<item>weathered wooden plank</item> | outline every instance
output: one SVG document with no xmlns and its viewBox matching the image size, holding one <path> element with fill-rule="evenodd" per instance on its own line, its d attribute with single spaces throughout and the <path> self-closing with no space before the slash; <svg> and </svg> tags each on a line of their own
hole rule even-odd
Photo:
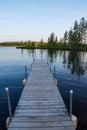
<svg viewBox="0 0 87 130">
<path fill-rule="evenodd" d="M 73 126 L 69 126 L 63 127 L 64 126 L 60 127 L 55 127 L 51 126 L 53 127 L 49 127 L 39 128 L 40 127 L 36 128 L 30 128 L 32 127 L 26 128 L 27 127 L 23 128 L 24 127 L 19 128 L 15 127 L 16 128 L 11 127 L 13 128 L 9 128 L 9 130 L 74 130 Z"/>
<path fill-rule="evenodd" d="M 46 100 L 42 99 L 44 100 L 36 100 L 38 101 L 34 100 L 33 99 L 33 104 L 36 103 L 34 104 L 39 103 L 40 103 L 43 104 L 41 103 L 45 104 L 50 103 L 48 104 L 53 103 L 57 103 L 55 104 L 61 103 L 62 100 Z M 19 104 L 23 103 L 21 104 L 29 104 L 27 103 L 32 104 L 32 101 L 30 100 L 26 101 L 28 100 L 23 100 L 25 101 L 21 100 L 20 99 Z"/>
<path fill-rule="evenodd" d="M 56 122 L 65 120 L 63 121 L 70 121 L 70 117 L 66 116 L 65 115 L 63 119 L 61 116 L 57 116 L 53 117 L 54 116 L 50 117 L 52 116 L 48 117 L 44 117 L 46 116 L 40 117 L 36 116 L 38 117 L 33 116 L 35 117 L 30 116 L 32 117 L 28 116 L 30 117 L 26 116 L 20 116 L 22 117 L 19 116 L 15 117 L 17 116 L 13 117 L 12 121 L 17 122 L 17 121 L 22 122 L 27 122 L 25 121 L 29 122 L 27 121 L 32 122 L 46 121 L 55 121 Z"/>
<path fill-rule="evenodd" d="M 67 113 L 66 112 L 68 111 L 64 108 L 62 108 L 60 109 L 61 108 L 58 109 L 32 109 L 34 110 L 30 109 L 28 110 L 24 109 L 20 110 L 22 109 L 19 109 L 15 112 L 22 113 L 57 113 L 61 112 L 61 110 L 62 109 L 62 113 L 63 112 Z"/>
<path fill-rule="evenodd" d="M 54 105 L 56 106 L 50 105 L 42 105 L 40 106 L 36 105 L 38 106 L 34 105 L 19 105 L 18 104 L 17 109 L 22 109 L 20 110 L 25 109 L 25 110 L 28 109 L 61 109 L 66 107 L 63 105 Z"/>
<path fill-rule="evenodd" d="M 48 114 L 48 112 L 40 113 L 39 112 L 37 113 L 33 112 L 35 113 L 21 113 L 15 112 L 15 115 L 13 116 L 18 116 L 16 115 L 21 116 L 39 116 L 37 115 L 42 116 L 62 116 L 62 117 L 66 115 L 67 117 L 67 113 L 63 112 L 57 113 L 53 113 L 49 112 Z"/>
<path fill-rule="evenodd" d="M 30 128 L 28 127 L 34 128 L 35 126 L 35 128 L 40 127 L 44 128 L 42 127 L 52 127 L 52 126 L 56 127 L 60 127 L 65 126 L 63 127 L 68 126 L 72 126 L 72 125 L 71 121 L 60 121 L 56 122 L 50 121 L 51 122 L 47 121 L 42 121 L 44 122 L 40 121 L 38 122 L 21 122 L 23 123 L 19 122 L 12 122 L 10 126 L 11 127 L 19 127 Z"/>
<path fill-rule="evenodd" d="M 16 110 L 12 119 L 10 126 L 8 130 L 47 130 L 75 130 L 73 126 L 70 118 L 68 115 L 68 113 L 66 107 L 59 91 L 58 90 L 57 86 L 55 84 L 54 79 L 52 75 L 48 66 L 45 61 L 40 60 L 36 60 L 34 64 L 32 64 L 32 65 L 29 77 L 28 77 L 26 86 L 25 86 L 20 99 L 17 106 Z"/>
</svg>

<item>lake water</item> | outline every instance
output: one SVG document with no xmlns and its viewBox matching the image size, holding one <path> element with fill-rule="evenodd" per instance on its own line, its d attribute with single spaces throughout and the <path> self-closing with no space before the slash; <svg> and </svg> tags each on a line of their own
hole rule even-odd
<svg viewBox="0 0 87 130">
<path fill-rule="evenodd" d="M 27 65 L 27 76 L 29 73 L 29 69 L 31 62 L 32 64 L 33 59 L 48 59 L 49 64 L 51 67 L 52 75 L 54 72 L 54 66 L 56 67 L 56 71 L 55 76 L 58 80 L 58 87 L 60 91 L 68 110 L 69 110 L 69 91 L 72 89 L 74 91 L 73 104 L 73 114 L 77 116 L 78 120 L 78 126 L 77 130 L 87 130 L 87 53 L 85 52 L 80 52 L 60 51 L 56 51 L 38 50 L 27 50 L 17 49 L 14 47 L 0 47 L 0 130 L 6 130 L 5 125 L 6 118 L 9 116 L 7 103 L 7 99 L 5 89 L 7 86 L 9 89 L 9 91 L 11 100 L 12 112 L 14 112 L 16 106 L 20 96 L 23 89 L 23 87 L 22 82 L 25 76 L 25 65 Z"/>
</svg>

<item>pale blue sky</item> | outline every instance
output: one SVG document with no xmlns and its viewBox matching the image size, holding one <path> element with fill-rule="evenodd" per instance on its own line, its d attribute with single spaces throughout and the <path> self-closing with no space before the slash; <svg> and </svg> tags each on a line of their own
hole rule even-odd
<svg viewBox="0 0 87 130">
<path fill-rule="evenodd" d="M 58 38 L 62 37 L 65 31 L 65 30 L 69 30 L 70 27 L 72 27 L 75 20 L 75 19 L 79 21 L 80 21 L 81 17 L 85 17 L 86 21 L 87 19 L 87 0 L 0 0 L 0 42 L 5 41 L 21 41 L 30 40 L 39 40 L 42 38 L 46 41 L 48 37 L 51 32 L 54 32 L 58 37 Z"/>
</svg>

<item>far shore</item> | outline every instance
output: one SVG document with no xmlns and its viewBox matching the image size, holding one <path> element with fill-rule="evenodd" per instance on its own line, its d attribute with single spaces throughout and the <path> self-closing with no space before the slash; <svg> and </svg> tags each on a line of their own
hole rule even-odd
<svg viewBox="0 0 87 130">
<path fill-rule="evenodd" d="M 71 51 L 87 51 L 87 45 L 85 44 L 79 44 L 79 46 L 76 46 L 72 47 L 74 46 L 70 47 L 68 44 L 60 43 L 49 45 L 48 43 L 44 43 L 44 41 L 42 44 L 39 42 L 38 41 L 36 45 L 36 41 L 35 43 L 34 41 L 32 45 L 32 41 L 30 45 L 28 44 L 27 46 L 25 43 L 19 42 L 3 42 L 5 43 L 0 43 L 0 47 L 16 47 L 18 49 L 42 49 L 57 50 L 64 50 L 68 51 L 66 50 Z"/>
</svg>

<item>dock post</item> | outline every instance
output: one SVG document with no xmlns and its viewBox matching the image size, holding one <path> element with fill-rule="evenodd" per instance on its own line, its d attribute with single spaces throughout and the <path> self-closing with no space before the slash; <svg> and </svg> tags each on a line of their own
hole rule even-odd
<svg viewBox="0 0 87 130">
<path fill-rule="evenodd" d="M 9 112 L 9 116 L 6 120 L 6 128 L 8 129 L 11 121 L 12 115 L 11 106 L 9 93 L 9 89 L 7 88 L 5 88 L 6 94 L 7 94 L 8 106 Z"/>
<path fill-rule="evenodd" d="M 46 60 L 48 65 L 48 58 Z"/>
<path fill-rule="evenodd" d="M 75 115 L 74 116 L 72 112 L 73 100 L 73 90 L 70 90 L 70 117 L 72 121 L 75 128 L 77 128 L 77 117 Z"/>
<path fill-rule="evenodd" d="M 10 119 L 11 121 L 12 115 L 11 106 L 9 93 L 9 88 L 5 88 L 6 94 L 7 94 L 8 106 Z"/>
<path fill-rule="evenodd" d="M 54 80 L 55 78 L 55 65 L 54 67 Z"/>
<path fill-rule="evenodd" d="M 73 98 L 73 90 L 70 90 L 70 117 L 72 117 L 72 107 L 73 103 L 72 105 L 73 100 L 72 102 Z"/>
<path fill-rule="evenodd" d="M 27 66 L 25 64 L 25 79 L 27 79 Z"/>
<path fill-rule="evenodd" d="M 27 81 L 27 66 L 25 64 L 25 78 L 23 80 L 23 86 L 25 86 Z"/>
<path fill-rule="evenodd" d="M 51 71 L 51 62 L 49 62 L 49 63 L 50 73 Z"/>
</svg>

